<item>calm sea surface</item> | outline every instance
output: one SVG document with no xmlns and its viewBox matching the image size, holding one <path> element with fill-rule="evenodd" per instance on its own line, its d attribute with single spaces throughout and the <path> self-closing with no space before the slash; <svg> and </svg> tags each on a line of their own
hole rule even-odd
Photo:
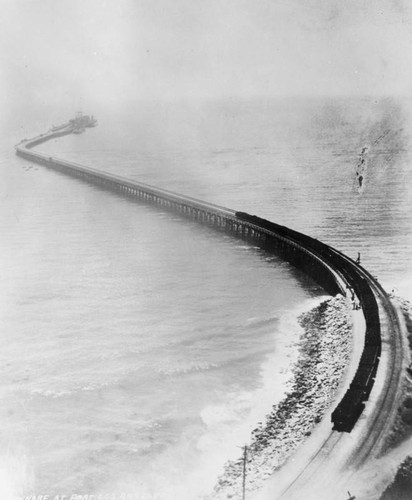
<svg viewBox="0 0 412 500">
<path fill-rule="evenodd" d="M 295 316 L 318 302 L 324 292 L 301 273 L 260 250 L 235 239 L 25 161 L 14 155 L 13 143 L 51 127 L 39 113 L 12 124 L 0 155 L 1 306 L 0 327 L 0 486 L 1 498 L 14 499 L 20 495 L 133 494 L 140 499 L 192 499 L 209 490 L 227 457 L 238 456 L 253 427 L 282 395 L 296 354 L 295 344 L 300 332 Z M 396 287 L 402 295 L 410 293 L 412 233 L 411 132 L 406 104 L 390 100 L 297 101 L 293 102 L 223 102 L 198 105 L 141 105 L 116 115 L 103 109 L 94 110 L 100 125 L 82 135 L 64 137 L 38 147 L 50 154 L 276 221 L 315 236 L 355 257 L 360 251 L 362 263 L 389 289 Z M 363 187 L 360 191 L 355 172 L 362 147 L 368 147 Z"/>
</svg>

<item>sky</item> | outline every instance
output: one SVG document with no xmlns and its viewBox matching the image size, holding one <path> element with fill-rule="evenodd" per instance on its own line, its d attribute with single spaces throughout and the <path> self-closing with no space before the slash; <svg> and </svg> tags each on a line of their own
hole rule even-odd
<svg viewBox="0 0 412 500">
<path fill-rule="evenodd" d="M 276 98 L 300 96 L 407 95 L 412 87 L 412 5 L 406 0 L 225 0 L 0 0 L 0 66 L 1 104 L 3 109 L 10 112 L 23 106 L 59 106 L 69 110 L 95 103 L 121 108 L 140 100 L 196 100 L 230 98 Z"/>
</svg>

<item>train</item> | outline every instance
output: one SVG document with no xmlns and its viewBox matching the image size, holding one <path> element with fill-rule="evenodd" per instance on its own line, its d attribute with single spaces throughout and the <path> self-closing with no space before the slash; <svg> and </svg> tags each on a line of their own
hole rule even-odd
<svg viewBox="0 0 412 500">
<path fill-rule="evenodd" d="M 240 221 L 249 223 L 268 232 L 269 241 L 266 245 L 271 251 L 279 249 L 276 240 L 285 240 L 286 244 L 279 247 L 283 258 L 288 251 L 286 247 L 292 248 L 291 255 L 287 259 L 310 274 L 317 281 L 322 285 L 327 284 L 326 290 L 337 292 L 331 283 L 332 277 L 324 275 L 329 273 L 319 274 L 320 266 L 316 260 L 316 256 L 325 264 L 338 271 L 353 290 L 358 299 L 363 311 L 366 325 L 365 338 L 362 354 L 352 382 L 344 395 L 332 413 L 331 418 L 333 430 L 350 433 L 353 429 L 364 409 L 373 387 L 380 359 L 382 342 L 378 306 L 375 295 L 368 281 L 365 277 L 365 271 L 356 263 L 340 252 L 316 239 L 262 218 L 243 212 L 236 212 L 236 216 Z M 305 248 L 299 251 L 293 250 L 297 245 Z M 310 252 L 310 258 L 307 253 L 304 249 Z M 310 264 L 311 259 L 314 263 Z"/>
<path fill-rule="evenodd" d="M 358 299 L 363 310 L 366 324 L 365 343 L 358 367 L 350 386 L 332 414 L 333 429 L 340 432 L 351 432 L 363 410 L 373 387 L 381 353 L 381 334 L 378 307 L 375 296 L 367 279 L 365 279 L 366 271 L 342 253 L 316 239 L 286 227 L 244 212 L 236 212 L 192 199 L 187 198 L 194 207 L 223 211 L 230 218 L 251 225 L 266 234 L 261 244 L 273 253 L 277 254 L 308 274 L 333 296 L 341 291 L 332 270 L 337 271 L 352 288 Z M 16 152 L 21 156 L 38 163 L 68 172 L 72 175 L 89 177 L 139 190 L 139 185 L 110 174 L 62 160 L 54 159 L 43 154 L 27 150 L 51 138 L 67 134 L 66 129 L 45 135 L 39 136 L 16 146 Z M 140 187 L 149 193 L 157 194 L 172 201 L 180 202 L 182 198 L 174 193 L 140 184 Z"/>
</svg>

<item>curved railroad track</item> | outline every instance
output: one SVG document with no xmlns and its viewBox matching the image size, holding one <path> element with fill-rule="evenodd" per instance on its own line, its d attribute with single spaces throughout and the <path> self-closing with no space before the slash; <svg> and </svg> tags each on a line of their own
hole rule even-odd
<svg viewBox="0 0 412 500">
<path fill-rule="evenodd" d="M 258 498 L 266 498 L 286 500 L 297 500 L 303 498 L 315 498 L 319 500 L 348 500 L 347 491 L 362 483 L 362 467 L 380 456 L 384 449 L 385 443 L 396 417 L 402 394 L 405 369 L 405 336 L 403 330 L 403 323 L 396 308 L 380 284 L 363 268 L 359 267 L 358 272 L 369 284 L 378 302 L 383 348 L 375 385 L 365 411 L 366 415 L 360 418 L 354 429 L 356 436 L 355 441 L 349 434 L 332 431 L 325 435 L 319 447 L 298 470 L 290 471 L 292 467 L 287 465 L 290 475 L 280 492 L 278 489 L 275 496 L 269 497 L 263 496 Z M 357 500 L 361 500 L 362 496 L 356 495 Z M 341 253 L 345 259 L 349 259 Z M 273 480 L 276 481 L 276 473 Z"/>
<path fill-rule="evenodd" d="M 68 161 L 50 157 L 46 154 L 31 151 L 34 146 L 50 139 L 71 133 L 65 130 L 45 134 L 20 142 L 15 151 L 24 158 L 114 191 L 179 213 L 183 216 L 244 238 L 253 240 L 265 247 L 272 245 L 272 251 L 289 251 L 294 255 L 295 265 L 300 265 L 316 279 L 316 273 L 322 272 L 334 276 L 333 293 L 344 290 L 346 285 L 367 284 L 378 304 L 380 333 L 383 347 L 374 385 L 365 409 L 350 434 L 330 430 L 331 423 L 325 430 L 317 448 L 312 450 L 300 467 L 290 471 L 290 475 L 276 496 L 267 497 L 287 500 L 309 498 L 308 491 L 315 491 L 317 500 L 344 500 L 347 496 L 342 496 L 337 487 L 349 484 L 367 461 L 379 455 L 396 416 L 398 403 L 401 396 L 404 370 L 405 366 L 403 325 L 397 310 L 382 287 L 373 276 L 342 253 L 303 234 L 247 214 L 137 182 Z M 332 285 L 329 280 L 325 285 Z"/>
</svg>

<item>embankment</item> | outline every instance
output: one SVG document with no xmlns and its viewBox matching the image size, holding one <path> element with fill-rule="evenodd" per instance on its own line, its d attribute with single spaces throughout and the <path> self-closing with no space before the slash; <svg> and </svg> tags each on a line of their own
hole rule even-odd
<svg viewBox="0 0 412 500">
<path fill-rule="evenodd" d="M 293 372 L 293 376 L 289 383 L 289 389 L 283 400 L 275 406 L 264 422 L 253 431 L 248 447 L 246 473 L 246 491 L 251 492 L 258 490 L 266 479 L 284 464 L 320 420 L 335 398 L 347 368 L 350 355 L 352 325 L 346 299 L 340 295 L 324 302 L 309 312 L 303 314 L 298 318 L 303 330 L 299 345 L 299 357 Z M 226 463 L 223 475 L 219 478 L 214 491 L 208 498 L 215 500 L 225 500 L 229 498 L 242 498 L 243 459 Z"/>
</svg>

